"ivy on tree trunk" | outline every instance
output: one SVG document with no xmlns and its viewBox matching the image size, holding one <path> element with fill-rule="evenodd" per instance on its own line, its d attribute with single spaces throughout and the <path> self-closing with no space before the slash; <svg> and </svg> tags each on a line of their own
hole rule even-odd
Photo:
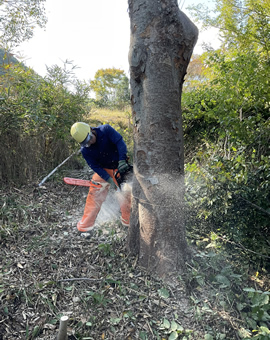
<svg viewBox="0 0 270 340">
<path fill-rule="evenodd" d="M 129 55 L 132 110 L 134 129 L 134 172 L 131 223 L 128 242 L 130 251 L 139 257 L 139 264 L 162 277 L 176 271 L 183 271 L 188 248 L 186 243 L 184 219 L 184 163 L 183 138 L 181 112 L 181 95 L 183 82 L 187 67 L 197 40 L 198 30 L 185 14 L 179 10 L 176 0 L 129 0 L 129 9 L 131 33 L 130 51 Z"/>
</svg>

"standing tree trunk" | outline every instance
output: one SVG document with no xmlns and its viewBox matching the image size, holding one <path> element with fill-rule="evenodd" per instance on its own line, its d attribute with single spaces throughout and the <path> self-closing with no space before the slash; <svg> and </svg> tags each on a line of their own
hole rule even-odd
<svg viewBox="0 0 270 340">
<path fill-rule="evenodd" d="M 131 26 L 131 39 L 129 57 L 130 69 L 132 110 L 134 129 L 134 174 L 131 221 L 128 242 L 130 250 L 133 254 L 139 256 L 139 264 L 151 271 L 161 276 L 165 276 L 172 272 L 184 270 L 187 248 L 184 220 L 184 163 L 183 138 L 181 112 L 181 98 L 182 86 L 187 67 L 194 47 L 197 41 L 198 31 L 196 27 L 178 7 L 177 0 L 129 0 L 129 10 Z"/>
</svg>

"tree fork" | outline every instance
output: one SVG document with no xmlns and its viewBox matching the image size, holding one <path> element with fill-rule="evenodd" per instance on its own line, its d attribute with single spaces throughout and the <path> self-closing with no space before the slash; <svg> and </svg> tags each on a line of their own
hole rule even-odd
<svg viewBox="0 0 270 340">
<path fill-rule="evenodd" d="M 139 264 L 161 276 L 165 276 L 170 273 L 184 270 L 187 251 L 184 220 L 184 160 L 181 109 L 181 95 L 184 78 L 198 35 L 198 29 L 178 7 L 176 0 L 129 0 L 129 8 L 131 35 L 129 57 L 132 111 L 134 130 L 134 176 L 131 220 L 128 241 L 130 251 L 139 257 Z"/>
</svg>

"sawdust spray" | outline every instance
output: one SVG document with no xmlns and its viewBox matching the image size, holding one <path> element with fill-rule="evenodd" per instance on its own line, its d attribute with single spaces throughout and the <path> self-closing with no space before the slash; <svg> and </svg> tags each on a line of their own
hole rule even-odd
<svg viewBox="0 0 270 340">
<path fill-rule="evenodd" d="M 120 205 L 123 201 L 124 200 L 127 193 L 131 193 L 132 187 L 132 182 L 128 182 L 130 183 L 123 183 L 121 187 L 121 190 L 118 190 L 114 192 L 110 191 L 109 192 L 105 201 L 102 205 L 101 209 L 97 217 L 96 222 L 99 225 L 101 225 L 108 222 L 112 222 L 117 220 L 119 219 L 121 214 L 120 211 Z"/>
</svg>

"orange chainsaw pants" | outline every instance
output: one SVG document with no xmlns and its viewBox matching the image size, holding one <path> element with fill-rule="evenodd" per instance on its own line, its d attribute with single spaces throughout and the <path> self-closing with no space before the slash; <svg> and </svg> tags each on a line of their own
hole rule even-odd
<svg viewBox="0 0 270 340">
<path fill-rule="evenodd" d="M 95 223 L 95 221 L 103 203 L 106 199 L 109 189 L 109 183 L 103 179 L 95 172 L 91 180 L 89 191 L 86 201 L 84 212 L 82 219 L 77 223 L 77 229 L 81 232 L 86 232 L 92 229 Z M 122 199 L 119 201 L 121 213 L 121 221 L 123 225 L 129 226 L 130 215 L 131 203 L 131 196 L 130 192 L 124 192 L 121 196 Z M 116 180 L 114 177 L 114 173 L 118 170 L 110 169 L 104 169 L 113 179 L 116 185 L 118 185 Z"/>
</svg>

